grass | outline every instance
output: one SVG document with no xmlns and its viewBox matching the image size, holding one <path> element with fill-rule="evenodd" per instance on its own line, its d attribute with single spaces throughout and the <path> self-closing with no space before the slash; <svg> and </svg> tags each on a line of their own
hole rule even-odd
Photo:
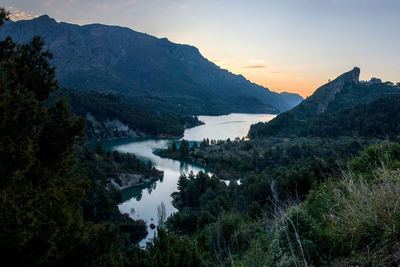
<svg viewBox="0 0 400 267">
<path fill-rule="evenodd" d="M 310 192 L 304 203 L 293 202 L 290 206 L 276 206 L 275 211 L 275 217 L 267 223 L 263 234 L 255 240 L 255 244 L 262 244 L 260 249 L 249 251 L 250 255 L 264 253 L 262 266 L 400 266 L 400 171 L 398 167 L 398 150 L 400 146 L 396 144 L 385 144 L 371 146 L 349 163 L 350 167 L 336 178 L 323 183 Z M 358 168 L 353 168 L 356 161 Z"/>
</svg>

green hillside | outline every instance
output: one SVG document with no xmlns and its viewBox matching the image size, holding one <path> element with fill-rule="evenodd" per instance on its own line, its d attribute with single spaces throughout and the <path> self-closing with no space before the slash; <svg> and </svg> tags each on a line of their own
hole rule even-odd
<svg viewBox="0 0 400 267">
<path fill-rule="evenodd" d="M 358 81 L 359 73 L 359 68 L 355 69 L 342 75 L 333 81 L 317 89 L 315 93 L 293 109 L 279 115 L 270 122 L 252 125 L 248 135 L 252 138 L 257 138 L 273 136 L 288 136 L 292 135 L 303 136 L 328 136 L 349 135 L 370 136 L 375 134 L 370 131 L 377 131 L 376 134 L 381 136 L 396 134 L 398 105 L 395 100 L 400 92 L 400 87 L 385 83 L 362 83 Z M 386 99 L 379 100 L 381 97 Z"/>
</svg>

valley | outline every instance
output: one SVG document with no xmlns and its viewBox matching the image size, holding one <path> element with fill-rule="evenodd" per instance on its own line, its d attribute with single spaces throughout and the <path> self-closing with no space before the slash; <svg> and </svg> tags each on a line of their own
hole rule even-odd
<svg viewBox="0 0 400 267">
<path fill-rule="evenodd" d="M 177 43 L 124 27 L 99 24 L 79 24 L 60 22 L 46 15 L 14 20 L 15 16 L 0 6 L 0 249 L 6 266 L 79 266 L 158 266 L 172 267 L 217 266 L 400 266 L 400 84 L 373 77 L 369 80 L 360 80 L 361 68 L 355 67 L 322 85 L 304 100 L 298 93 L 275 92 L 217 65 L 203 56 L 197 47 Z M 336 40 L 355 40 L 358 34 L 331 34 L 307 39 L 309 26 L 307 30 L 285 33 L 278 38 L 268 40 L 268 48 L 276 47 L 269 55 L 271 62 L 258 58 L 270 51 L 239 51 L 248 58 L 236 64 L 238 69 L 267 77 L 266 81 L 277 75 L 291 84 L 322 73 L 305 73 L 311 62 L 326 72 L 331 66 L 348 66 L 372 42 L 364 42 L 360 53 L 354 53 L 344 59 L 319 62 L 306 52 L 331 54 L 344 45 L 329 46 Z M 248 30 L 237 39 L 224 40 L 224 53 L 248 39 L 257 40 L 261 33 L 252 36 Z M 283 27 L 287 21 L 272 19 L 277 9 L 268 14 L 268 24 L 262 19 L 265 31 L 273 33 L 275 28 Z M 143 1 L 125 1 L 124 6 L 143 6 Z M 280 49 L 286 49 L 277 62 L 272 53 Z M 190 11 L 191 6 L 178 7 L 182 15 Z M 225 37 L 226 26 L 212 41 Z M 112 14 L 111 6 L 103 0 L 100 4 Z M 308 15 L 294 20 L 299 27 Z M 333 13 L 324 8 L 324 21 Z M 379 64 L 382 69 L 392 74 L 391 69 Z M 327 42 L 322 46 L 317 43 L 320 38 Z M 203 34 L 194 28 L 189 33 Z M 24 12 L 16 12 L 17 16 L 27 16 Z M 232 27 L 236 34 L 242 27 Z M 297 46 L 304 39 L 307 45 Z M 304 15 L 299 7 L 295 12 Z M 74 5 L 74 0 L 64 6 Z"/>
</svg>

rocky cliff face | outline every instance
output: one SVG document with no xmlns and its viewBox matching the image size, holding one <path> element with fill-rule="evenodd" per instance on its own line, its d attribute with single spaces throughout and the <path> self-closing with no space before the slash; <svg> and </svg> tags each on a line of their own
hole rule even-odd
<svg viewBox="0 0 400 267">
<path fill-rule="evenodd" d="M 350 71 L 339 76 L 339 77 L 325 85 L 317 89 L 313 96 L 314 100 L 319 102 L 317 108 L 316 113 L 321 113 L 326 111 L 328 107 L 329 103 L 335 100 L 335 96 L 339 93 L 344 89 L 346 85 L 358 84 L 359 82 L 360 69 L 356 67 Z"/>
<path fill-rule="evenodd" d="M 341 75 L 332 81 L 318 88 L 313 94 L 313 95 L 304 100 L 301 104 L 297 106 L 290 111 L 290 114 L 296 114 L 296 117 L 300 118 L 313 116 L 320 113 L 326 112 L 333 104 L 345 106 L 346 105 L 353 105 L 356 100 L 352 98 L 359 93 L 363 93 L 361 88 L 358 89 L 360 70 L 357 66 L 352 70 Z M 344 101 L 345 96 L 347 91 L 348 95 L 349 101 Z M 368 92 L 365 92 L 365 96 L 368 97 Z M 340 99 L 337 98 L 340 96 Z"/>
<path fill-rule="evenodd" d="M 121 138 L 134 137 L 145 136 L 145 134 L 136 132 L 127 125 L 123 123 L 117 119 L 110 120 L 108 119 L 104 121 L 99 120 L 90 113 L 86 113 L 86 130 L 85 132 L 86 136 L 89 140 L 102 139 L 108 139 Z"/>
<path fill-rule="evenodd" d="M 392 84 L 380 83 L 363 83 L 359 81 L 360 69 L 356 67 L 354 69 L 341 75 L 334 80 L 318 88 L 313 95 L 302 101 L 299 105 L 288 111 L 279 115 L 275 118 L 267 123 L 259 123 L 251 126 L 249 133 L 250 138 L 279 135 L 289 135 L 298 131 L 297 130 L 304 126 L 305 121 L 315 118 L 324 114 L 328 116 L 343 109 L 353 107 L 360 104 L 366 104 L 378 99 L 392 95 L 396 95 L 400 94 L 400 88 Z"/>
<path fill-rule="evenodd" d="M 0 28 L 0 39 L 10 35 L 17 42 L 28 42 L 35 34 L 43 37 L 47 46 L 54 55 L 52 63 L 56 68 L 58 78 L 62 86 L 83 90 L 92 90 L 122 95 L 126 101 L 150 110 L 169 112 L 173 111 L 188 114 L 219 114 L 233 112 L 264 112 L 275 113 L 289 109 L 293 106 L 292 101 L 285 101 L 287 97 L 250 82 L 240 75 L 235 75 L 226 70 L 220 68 L 202 56 L 196 47 L 172 43 L 165 38 L 161 39 L 126 28 L 96 24 L 82 26 L 65 23 L 59 23 L 45 15 L 29 21 L 8 22 Z"/>
<path fill-rule="evenodd" d="M 162 178 L 163 173 L 161 171 L 160 173 L 160 177 L 155 177 L 157 176 L 151 177 L 146 177 L 146 176 L 142 174 L 122 173 L 115 174 L 116 177 L 110 177 L 109 180 L 112 185 L 116 188 L 120 190 L 124 189 L 129 187 L 142 185 L 147 183 L 151 183 L 156 181 Z"/>
</svg>

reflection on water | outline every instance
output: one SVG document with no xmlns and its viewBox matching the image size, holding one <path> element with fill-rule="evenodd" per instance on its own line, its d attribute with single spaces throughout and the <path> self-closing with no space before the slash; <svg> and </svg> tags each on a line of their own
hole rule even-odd
<svg viewBox="0 0 400 267">
<path fill-rule="evenodd" d="M 132 198 L 137 199 L 135 200 L 140 201 L 142 197 L 142 193 L 143 191 L 147 191 L 148 194 L 151 194 L 152 191 L 156 189 L 157 185 L 157 182 L 153 182 L 149 183 L 146 183 L 142 185 L 125 188 L 126 189 L 122 190 L 122 198 L 123 202 L 124 202 L 131 199 Z"/>
<path fill-rule="evenodd" d="M 223 139 L 224 140 L 229 138 L 234 140 L 237 136 L 241 138 L 246 136 L 250 127 L 250 125 L 261 121 L 265 122 L 270 120 L 275 117 L 275 115 L 265 114 L 228 114 L 230 115 L 216 116 L 199 116 L 198 119 L 206 123 L 205 124 L 197 127 L 186 130 L 184 134 L 184 139 L 188 140 L 197 141 L 202 141 L 203 138 L 216 139 L 214 140 Z"/>
<path fill-rule="evenodd" d="M 163 202 L 165 203 L 166 213 L 167 217 L 177 210 L 173 207 L 171 194 L 177 190 L 177 182 L 181 173 L 187 173 L 191 171 L 195 173 L 204 169 L 198 166 L 174 160 L 159 157 L 153 153 L 155 150 L 168 148 L 172 141 L 165 139 L 131 139 L 108 141 L 103 143 L 106 149 L 115 149 L 122 152 L 127 152 L 136 154 L 140 159 L 147 160 L 151 160 L 157 169 L 164 171 L 164 177 L 162 180 L 122 190 L 123 202 L 119 206 L 120 212 L 129 214 L 132 218 L 145 220 L 148 224 L 152 223 L 157 224 L 157 207 Z M 261 121 L 268 121 L 276 115 L 260 114 L 231 114 L 223 116 L 198 116 L 205 124 L 185 131 L 184 139 L 194 141 L 200 141 L 205 138 L 214 139 L 241 138 L 246 136 L 251 124 Z M 145 242 L 154 236 L 155 230 L 148 228 L 149 233 L 146 239 L 140 243 L 145 246 Z"/>
</svg>

